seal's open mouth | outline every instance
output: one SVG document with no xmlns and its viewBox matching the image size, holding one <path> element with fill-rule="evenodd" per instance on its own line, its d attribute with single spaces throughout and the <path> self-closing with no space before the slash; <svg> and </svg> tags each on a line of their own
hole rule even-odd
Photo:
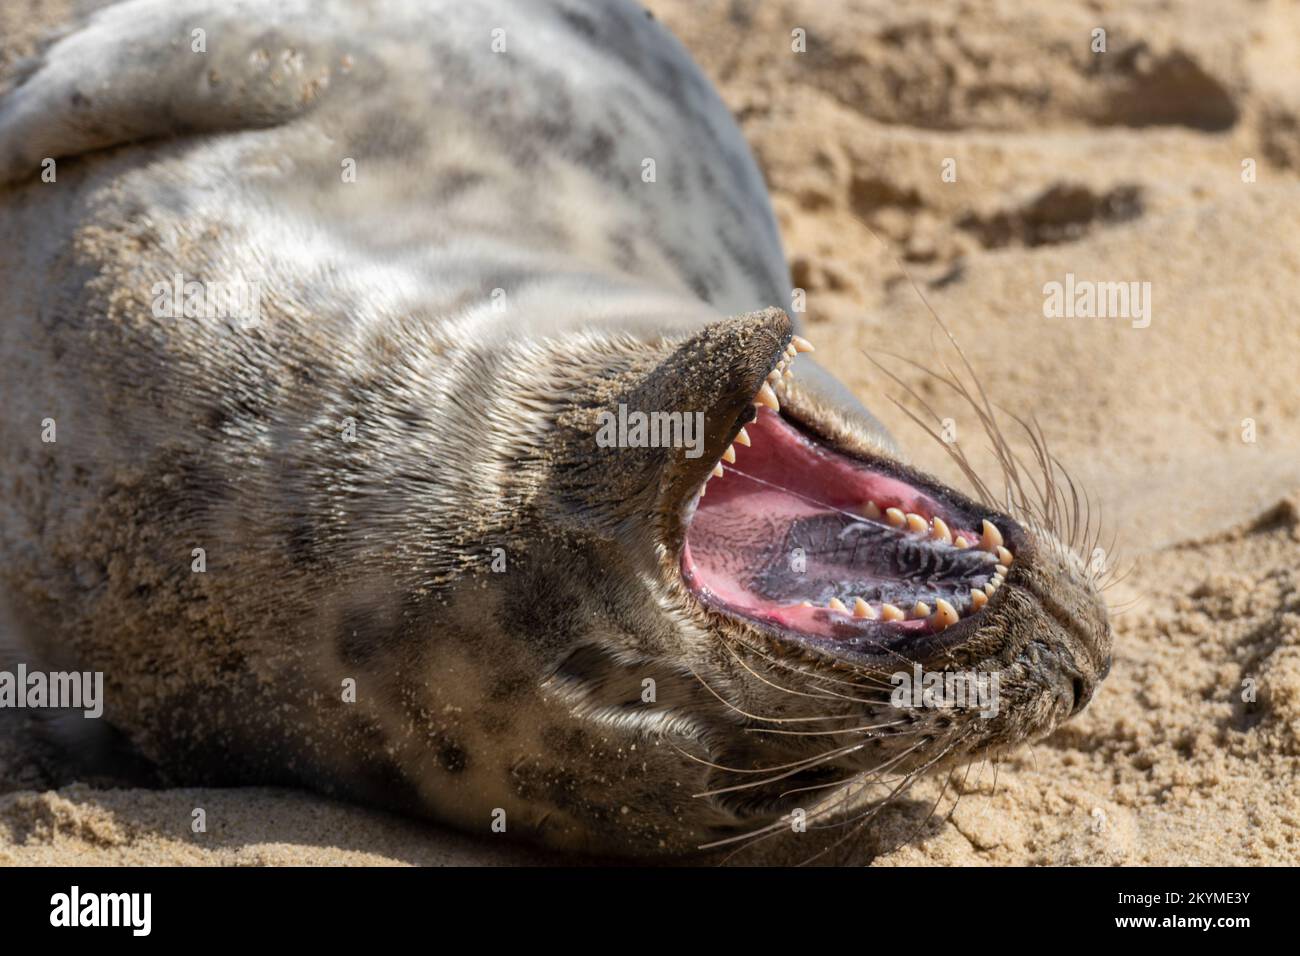
<svg viewBox="0 0 1300 956">
<path fill-rule="evenodd" d="M 701 490 L 687 529 L 681 564 L 686 585 L 709 607 L 817 644 L 853 650 L 944 630 L 979 615 L 1003 582 L 1014 559 L 998 526 L 942 488 L 885 459 L 872 460 L 840 451 L 781 410 L 772 387 L 765 383 L 755 401 L 757 417 L 742 428 Z M 775 384 L 794 351 L 793 346 L 770 380 Z"/>
</svg>

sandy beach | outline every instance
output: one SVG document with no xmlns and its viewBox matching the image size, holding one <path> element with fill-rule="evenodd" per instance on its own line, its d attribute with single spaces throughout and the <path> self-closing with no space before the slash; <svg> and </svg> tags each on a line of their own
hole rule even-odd
<svg viewBox="0 0 1300 956">
<path fill-rule="evenodd" d="M 805 330 L 824 362 L 884 420 L 914 463 L 963 488 L 962 474 L 944 450 L 892 402 L 920 412 L 909 388 L 948 420 L 980 474 L 996 476 L 996 464 L 971 408 L 925 371 L 969 377 L 930 309 L 955 336 L 1015 445 L 1027 448 L 1011 414 L 1034 418 L 1101 523 L 1115 633 L 1114 668 L 1088 708 L 1046 740 L 921 785 L 873 828 L 876 865 L 1031 864 L 1300 864 L 1300 218 L 1300 6 L 1240 1 L 1230 16 L 1210 1 L 1093 3 L 1044 12 L 1029 0 L 997 0 L 901 5 L 875 0 L 728 2 L 653 0 L 651 10 L 685 42 L 738 118 L 769 183 L 796 285 L 806 290 Z M 438 864 L 546 862 L 557 858 L 288 790 L 131 790 L 64 778 L 24 721 L 0 715 L 0 864 Z M 1045 316 L 1051 283 L 1136 283 L 1128 315 Z M 43 28 L 64 14 L 60 6 L 23 1 L 0 9 L 0 75 L 39 43 Z M 207 810 L 208 833 L 189 831 L 192 808 Z M 1105 31 L 1106 52 L 1093 52 L 1097 28 Z"/>
</svg>

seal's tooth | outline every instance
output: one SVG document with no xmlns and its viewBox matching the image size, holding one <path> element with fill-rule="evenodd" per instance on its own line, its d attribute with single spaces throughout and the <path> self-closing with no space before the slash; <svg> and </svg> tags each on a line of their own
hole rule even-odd
<svg viewBox="0 0 1300 956">
<path fill-rule="evenodd" d="M 787 369 L 783 373 L 783 378 L 787 380 L 792 380 L 794 376 L 793 370 Z"/>
<path fill-rule="evenodd" d="M 944 521 L 940 518 L 936 516 L 933 520 L 932 524 L 931 537 L 936 540 L 946 543 L 952 543 L 952 536 L 950 530 Z"/>
<path fill-rule="evenodd" d="M 794 335 L 791 340 L 791 344 L 799 353 L 816 351 L 814 346 L 806 339 L 798 335 Z"/>
<path fill-rule="evenodd" d="M 933 622 L 938 629 L 944 629 L 957 623 L 959 616 L 957 612 L 950 603 L 941 598 L 936 600 L 936 609 L 934 615 Z"/>
<path fill-rule="evenodd" d="M 736 435 L 735 442 L 743 446 L 748 447 L 751 445 L 751 441 L 746 430 L 743 426 Z"/>
<path fill-rule="evenodd" d="M 811 608 L 814 606 L 811 601 L 805 600 L 800 603 L 799 607 L 804 608 Z"/>
<path fill-rule="evenodd" d="M 832 598 L 828 603 L 828 608 L 834 611 L 844 613 L 848 613 L 848 609 L 844 603 L 837 598 Z"/>
<path fill-rule="evenodd" d="M 798 350 L 794 344 L 791 344 L 786 347 L 785 353 L 789 358 L 793 358 L 798 354 Z"/>
<path fill-rule="evenodd" d="M 989 596 L 982 590 L 973 588 L 971 591 L 971 597 L 973 608 L 978 610 L 987 604 Z"/>
<path fill-rule="evenodd" d="M 862 507 L 861 512 L 866 517 L 875 520 L 879 520 L 882 515 L 880 508 L 874 501 L 868 500 Z"/>
<path fill-rule="evenodd" d="M 963 536 L 959 535 L 954 539 L 954 546 L 959 549 L 969 549 L 971 545 L 969 540 Z"/>
<path fill-rule="evenodd" d="M 982 523 L 982 534 L 980 544 L 981 549 L 990 552 L 995 552 L 997 548 L 1003 545 L 1003 538 L 998 528 L 985 518 Z"/>
<path fill-rule="evenodd" d="M 1001 584 L 1001 579 L 995 578 L 986 583 L 983 589 L 986 594 L 990 597 L 997 591 Z"/>
<path fill-rule="evenodd" d="M 881 617 L 886 621 L 900 621 L 905 619 L 905 615 L 903 611 L 896 606 L 889 603 L 884 603 L 881 607 Z"/>
<path fill-rule="evenodd" d="M 864 600 L 860 597 L 856 597 L 854 604 L 853 613 L 855 617 L 867 619 L 876 619 L 878 615 L 876 611 Z"/>
<path fill-rule="evenodd" d="M 724 473 L 724 469 L 720 463 L 715 465 L 712 471 L 712 475 L 715 477 L 722 477 Z"/>
<path fill-rule="evenodd" d="M 913 513 L 907 513 L 905 517 L 908 531 L 919 533 L 927 531 L 929 527 L 928 523 L 924 518 L 917 514 Z"/>
<path fill-rule="evenodd" d="M 734 464 L 736 460 L 736 457 L 734 449 L 734 445 L 729 445 L 721 456 L 722 460 L 730 464 Z"/>
<path fill-rule="evenodd" d="M 931 611 L 928 605 L 921 601 L 917 601 L 912 610 L 912 614 L 913 618 L 918 619 L 929 617 Z"/>
<path fill-rule="evenodd" d="M 755 401 L 755 405 L 763 405 L 775 412 L 779 411 L 780 406 L 774 391 L 768 383 L 765 381 L 758 391 L 757 397 Z"/>
<path fill-rule="evenodd" d="M 1000 546 L 995 551 L 1000 568 L 1001 567 L 1009 567 L 1013 559 L 1011 552 L 1004 547 Z"/>
<path fill-rule="evenodd" d="M 774 384 L 780 381 L 783 369 L 781 367 L 777 367 L 768 373 L 767 378 L 767 382 Z"/>
<path fill-rule="evenodd" d="M 902 527 L 906 522 L 906 518 L 903 512 L 897 508 L 890 508 L 885 511 L 886 519 L 891 526 L 898 527 Z"/>
</svg>

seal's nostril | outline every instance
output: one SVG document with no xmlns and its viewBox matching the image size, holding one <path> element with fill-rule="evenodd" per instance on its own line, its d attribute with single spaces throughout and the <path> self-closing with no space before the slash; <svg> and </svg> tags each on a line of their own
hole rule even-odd
<svg viewBox="0 0 1300 956">
<path fill-rule="evenodd" d="M 1114 655 L 1108 654 L 1101 671 L 1099 675 L 1099 680 L 1104 680 L 1109 674 L 1112 666 L 1113 656 Z"/>
<path fill-rule="evenodd" d="M 1072 681 L 1072 687 L 1074 700 L 1070 715 L 1073 716 L 1080 712 L 1086 705 L 1089 701 L 1091 696 L 1091 690 L 1081 676 L 1075 676 Z"/>
</svg>

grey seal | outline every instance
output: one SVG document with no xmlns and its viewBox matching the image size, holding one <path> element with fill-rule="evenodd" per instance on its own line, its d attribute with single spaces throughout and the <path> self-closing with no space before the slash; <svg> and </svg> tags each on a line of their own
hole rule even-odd
<svg viewBox="0 0 1300 956">
<path fill-rule="evenodd" d="M 1053 508 L 969 497 L 909 467 L 881 424 L 819 365 L 788 314 L 791 281 L 761 175 L 729 113 L 676 39 L 632 2 L 131 0 L 95 12 L 6 78 L 0 101 L 0 352 L 4 355 L 0 567 L 8 620 L 30 657 L 105 675 L 104 721 L 167 783 L 283 783 L 570 850 L 640 856 L 692 855 L 702 847 L 750 847 L 753 861 L 782 861 L 836 847 L 829 859 L 860 859 L 855 825 L 921 775 L 1044 735 L 1085 705 L 1110 663 L 1106 605 Z M 993 713 L 898 693 L 901 675 L 997 675 Z"/>
</svg>

